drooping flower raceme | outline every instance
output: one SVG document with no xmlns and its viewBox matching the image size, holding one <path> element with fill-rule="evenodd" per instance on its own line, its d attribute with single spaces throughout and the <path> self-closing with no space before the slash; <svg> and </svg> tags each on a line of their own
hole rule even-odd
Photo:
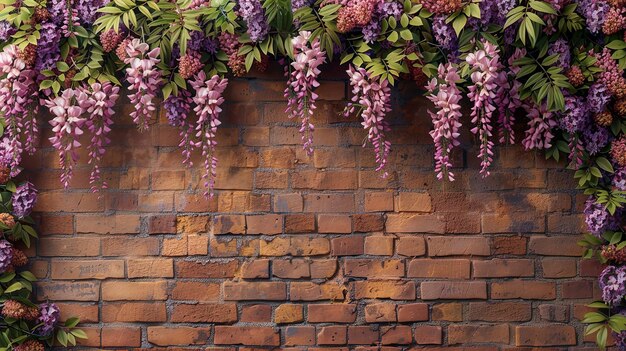
<svg viewBox="0 0 626 351">
<path fill-rule="evenodd" d="M 178 127 L 180 131 L 180 142 L 178 146 L 182 148 L 183 164 L 192 167 L 191 154 L 195 146 L 194 137 L 194 127 L 188 117 L 191 110 L 193 101 L 189 92 L 182 89 L 178 91 L 179 95 L 171 95 L 165 100 L 164 105 L 169 124 L 172 126 Z"/>
<path fill-rule="evenodd" d="M 626 96 L 626 80 L 623 76 L 623 71 L 612 57 L 611 49 L 605 48 L 597 57 L 598 59 L 596 65 L 604 70 L 598 74 L 598 81 L 606 87 L 610 93 L 618 98 Z"/>
<path fill-rule="evenodd" d="M 125 47 L 126 57 L 123 61 L 130 66 L 126 70 L 126 79 L 130 83 L 129 90 L 135 92 L 129 95 L 129 99 L 135 108 L 131 115 L 133 121 L 137 124 L 140 131 L 145 131 L 148 127 L 148 123 L 151 115 L 155 110 L 154 100 L 161 82 L 161 71 L 155 66 L 160 62 L 159 58 L 160 50 L 158 47 L 150 51 L 148 44 L 142 42 L 138 39 L 134 39 L 127 43 Z"/>
<path fill-rule="evenodd" d="M 428 98 L 435 106 L 436 112 L 428 111 L 433 121 L 433 129 L 430 133 L 435 145 L 435 169 L 438 179 L 447 179 L 454 182 L 454 175 L 450 169 L 453 166 L 450 160 L 450 155 L 452 148 L 459 145 L 458 137 L 461 124 L 460 119 L 462 115 L 460 102 L 462 98 L 461 92 L 455 83 L 461 79 L 455 67 L 450 63 L 445 65 L 440 64 L 438 68 L 438 76 L 430 81 L 427 87 L 429 93 Z"/>
<path fill-rule="evenodd" d="M 445 50 L 452 52 L 456 51 L 458 48 L 458 39 L 456 33 L 453 28 L 451 24 L 446 23 L 446 15 L 438 15 L 433 17 L 432 28 L 434 40 Z"/>
<path fill-rule="evenodd" d="M 522 142 L 522 144 L 526 150 L 537 149 L 547 149 L 552 146 L 551 142 L 554 137 L 552 130 L 557 124 L 554 112 L 548 110 L 545 105 L 537 106 L 534 102 L 530 101 L 523 106 L 527 113 L 529 119 L 528 124 L 528 128 L 525 132 L 525 137 Z"/>
<path fill-rule="evenodd" d="M 269 25 L 266 20 L 262 4 L 260 0 L 238 0 L 239 8 L 239 13 L 246 23 L 248 33 L 252 42 L 259 42 L 264 40 L 268 33 L 269 29 Z"/>
<path fill-rule="evenodd" d="M 89 162 L 92 166 L 92 170 L 90 176 L 90 183 L 91 187 L 94 192 L 100 188 L 104 189 L 107 188 L 107 183 L 101 180 L 100 165 L 105 152 L 105 147 L 111 142 L 107 136 L 111 129 L 113 122 L 112 117 L 114 113 L 113 107 L 119 96 L 119 88 L 108 83 L 92 83 L 84 92 L 88 95 L 88 99 L 85 105 L 85 109 L 89 116 L 85 121 L 86 127 L 91 134 L 91 142 L 89 146 Z"/>
<path fill-rule="evenodd" d="M 81 145 L 78 139 L 83 133 L 82 127 L 86 121 L 82 116 L 89 103 L 87 94 L 83 91 L 78 89 L 66 89 L 60 96 L 51 98 L 44 102 L 54 117 L 53 119 L 49 121 L 53 128 L 54 136 L 49 139 L 52 143 L 59 153 L 59 163 L 62 170 L 61 181 L 65 188 L 67 188 L 73 174 L 73 168 L 78 159 L 78 155 L 76 151 Z"/>
<path fill-rule="evenodd" d="M 346 5 L 341 7 L 338 13 L 337 22 L 337 30 L 342 33 L 345 33 L 357 27 L 365 27 L 372 19 L 377 3 L 384 0 L 349 0 Z"/>
<path fill-rule="evenodd" d="M 599 279 L 599 286 L 602 293 L 602 298 L 608 305 L 616 305 L 620 303 L 626 294 L 626 266 L 617 267 L 613 266 L 607 266 L 602 272 Z"/>
<path fill-rule="evenodd" d="M 12 206 L 13 210 L 12 213 L 18 218 L 23 218 L 29 215 L 32 211 L 36 203 L 37 199 L 37 191 L 33 184 L 29 182 L 25 182 L 16 188 L 16 191 L 12 195 Z"/>
<path fill-rule="evenodd" d="M 489 42 L 483 42 L 484 48 L 468 55 L 466 59 L 472 70 L 471 77 L 473 85 L 469 86 L 469 91 L 468 96 L 472 103 L 471 113 L 472 121 L 475 126 L 471 131 L 479 137 L 480 145 L 480 149 L 478 157 L 481 161 L 481 169 L 480 173 L 484 178 L 490 174 L 488 168 L 492 161 L 493 157 L 492 124 L 492 115 L 496 108 L 494 104 L 494 100 L 496 96 L 497 80 L 499 72 L 502 68 L 497 48 Z"/>
<path fill-rule="evenodd" d="M 389 175 L 385 168 L 391 148 L 391 144 L 386 138 L 386 132 L 389 131 L 389 125 L 385 118 L 387 113 L 391 112 L 390 97 L 391 90 L 387 80 L 383 80 L 379 77 L 373 77 L 363 68 L 355 68 L 351 65 L 347 71 L 352 89 L 353 96 L 344 113 L 346 115 L 353 113 L 356 109 L 360 114 L 363 126 L 368 132 L 368 139 L 373 145 L 375 154 L 375 158 L 377 165 L 376 171 L 382 171 L 382 177 L 385 178 Z"/>
<path fill-rule="evenodd" d="M 47 70 L 55 68 L 55 64 L 61 59 L 60 44 L 61 36 L 58 29 L 54 23 L 49 22 L 42 25 L 40 31 L 40 37 L 37 43 L 37 57 L 35 63 L 35 69 L 39 71 L 42 70 Z"/>
<path fill-rule="evenodd" d="M 495 104 L 498 108 L 499 139 L 500 143 L 511 144 L 515 144 L 515 137 L 513 127 L 515 120 L 515 113 L 522 105 L 520 98 L 520 92 L 522 84 L 515 78 L 520 69 L 519 67 L 513 64 L 516 60 L 526 55 L 525 49 L 517 49 L 508 60 L 509 66 L 509 70 L 500 70 L 496 79 L 497 89 L 495 99 Z"/>
<path fill-rule="evenodd" d="M 197 105 L 194 109 L 197 116 L 196 131 L 196 138 L 200 140 L 196 143 L 196 147 L 201 147 L 204 160 L 204 164 L 205 170 L 203 176 L 205 183 L 205 197 L 213 196 L 213 189 L 216 177 L 217 159 L 215 155 L 215 148 L 217 144 L 216 137 L 216 132 L 218 127 L 221 123 L 219 119 L 219 115 L 222 110 L 220 106 L 224 102 L 223 93 L 227 86 L 228 80 L 215 75 L 208 80 L 204 71 L 200 71 L 190 83 L 196 93 L 192 100 Z"/>
<path fill-rule="evenodd" d="M 9 149 L 13 151 L 13 161 L 9 168 L 17 168 L 24 147 L 30 152 L 34 152 L 34 146 L 36 138 L 37 126 L 34 117 L 38 110 L 38 106 L 35 93 L 37 88 L 34 80 L 36 72 L 28 67 L 24 61 L 19 58 L 19 49 L 13 45 L 7 45 L 0 54 L 0 114 L 5 118 L 5 127 L 7 135 L 11 144 Z M 23 146 L 21 139 L 24 133 L 27 145 Z M 28 123 L 25 129 L 24 123 Z"/>
<path fill-rule="evenodd" d="M 548 55 L 558 54 L 559 56 L 557 61 L 557 65 L 565 70 L 569 68 L 571 61 L 571 57 L 570 48 L 568 42 L 564 39 L 557 39 L 554 43 L 550 44 L 548 51 Z"/>
<path fill-rule="evenodd" d="M 38 333 L 45 336 L 50 335 L 54 330 L 58 323 L 60 319 L 60 310 L 56 304 L 52 303 L 42 303 L 39 307 L 39 317 L 37 320 L 37 324 L 41 325 L 37 329 Z"/>
<path fill-rule="evenodd" d="M 305 31 L 301 31 L 298 36 L 292 39 L 295 60 L 291 64 L 291 72 L 288 77 L 287 87 L 284 92 L 284 96 L 287 98 L 288 102 L 287 112 L 290 118 L 299 118 L 301 122 L 300 132 L 302 137 L 303 145 L 303 149 L 311 156 L 313 152 L 313 133 L 314 127 L 310 120 L 316 108 L 315 103 L 318 97 L 314 90 L 319 86 L 317 78 L 321 72 L 319 66 L 324 63 L 326 59 L 324 51 L 321 50 L 319 38 L 315 38 L 312 42 L 308 43 L 312 33 Z"/>
<path fill-rule="evenodd" d="M 386 18 L 392 17 L 398 21 L 403 12 L 402 6 L 399 2 L 393 1 L 383 1 L 381 0 L 376 3 L 373 15 L 369 23 L 362 27 L 362 31 L 364 40 L 369 43 L 373 43 L 379 36 L 381 29 L 381 21 Z"/>
</svg>

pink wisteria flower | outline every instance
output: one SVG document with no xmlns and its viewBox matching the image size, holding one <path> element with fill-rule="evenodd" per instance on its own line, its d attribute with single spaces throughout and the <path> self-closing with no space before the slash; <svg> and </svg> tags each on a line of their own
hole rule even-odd
<svg viewBox="0 0 626 351">
<path fill-rule="evenodd" d="M 527 102 L 523 107 L 527 112 L 529 119 L 528 124 L 528 128 L 525 133 L 525 137 L 522 143 L 526 150 L 535 149 L 547 149 L 552 146 L 551 142 L 554 136 L 552 130 L 557 124 L 555 114 L 546 108 L 545 104 L 538 106 L 533 102 Z"/>
<path fill-rule="evenodd" d="M 204 160 L 205 171 L 202 177 L 205 181 L 205 197 L 212 197 L 216 175 L 217 161 L 215 150 L 217 143 L 215 139 L 217 129 L 220 124 L 219 116 L 222 110 L 220 106 L 224 102 L 223 93 L 227 86 L 228 80 L 217 75 L 214 75 L 208 80 L 204 71 L 200 71 L 190 83 L 196 94 L 193 98 L 193 102 L 197 105 L 194 109 L 197 116 L 196 131 L 196 138 L 200 139 L 196 143 L 196 147 L 201 147 Z"/>
<path fill-rule="evenodd" d="M 19 49 L 14 45 L 7 45 L 0 54 L 0 114 L 5 118 L 5 126 L 13 158 L 7 166 L 13 169 L 17 169 L 22 152 L 25 148 L 30 154 L 35 151 L 36 140 L 38 132 L 37 124 L 35 120 L 39 105 L 36 98 L 36 92 L 37 86 L 34 80 L 37 73 L 26 66 L 25 61 L 20 58 Z M 25 137 L 25 144 L 22 143 L 21 137 Z"/>
<path fill-rule="evenodd" d="M 429 132 L 435 144 L 435 169 L 438 179 L 447 179 L 454 182 L 454 173 L 449 169 L 453 166 L 450 160 L 450 154 L 453 148 L 459 145 L 459 130 L 462 125 L 460 119 L 462 115 L 460 102 L 462 98 L 461 92 L 457 86 L 456 82 L 460 80 L 459 74 L 454 66 L 451 63 L 439 65 L 437 77 L 433 78 L 426 86 L 429 93 L 428 98 L 435 106 L 436 112 L 428 111 L 433 121 L 433 130 Z"/>
<path fill-rule="evenodd" d="M 110 82 L 104 83 L 94 83 L 83 89 L 84 93 L 88 96 L 85 106 L 86 111 L 89 115 L 85 122 L 87 128 L 91 134 L 91 142 L 89 146 L 89 159 L 88 163 L 93 166 L 90 176 L 90 183 L 92 191 L 96 192 L 101 188 L 105 190 L 108 186 L 106 182 L 101 179 L 100 165 L 105 152 L 105 147 L 111 142 L 107 136 L 111 129 L 113 122 L 112 118 L 114 113 L 113 107 L 119 97 L 119 87 L 113 86 Z"/>
<path fill-rule="evenodd" d="M 73 168 L 78 159 L 78 155 L 76 151 L 81 145 L 78 139 L 83 133 L 82 128 L 86 120 L 81 116 L 89 105 L 87 94 L 83 90 L 70 88 L 63 91 L 60 96 L 51 98 L 44 102 L 54 117 L 53 119 L 49 121 L 53 128 L 54 136 L 48 139 L 52 142 L 53 147 L 57 149 L 59 153 L 59 164 L 62 170 L 61 181 L 64 187 L 67 188 L 73 174 Z"/>
<path fill-rule="evenodd" d="M 344 111 L 344 115 L 348 115 L 358 110 L 363 121 L 361 123 L 368 132 L 368 140 L 372 143 L 375 153 L 375 158 L 377 165 L 376 171 L 382 171 L 382 177 L 385 178 L 389 175 L 385 168 L 391 148 L 391 144 L 386 138 L 386 132 L 390 131 L 389 125 L 385 118 L 386 114 L 391 111 L 390 99 L 391 93 L 391 89 L 388 81 L 379 77 L 372 77 L 370 73 L 363 68 L 355 68 L 351 65 L 347 71 L 352 89 L 353 96 L 350 102 Z"/>
<path fill-rule="evenodd" d="M 126 56 L 123 61 L 130 66 L 126 70 L 126 79 L 130 83 L 129 90 L 135 92 L 129 95 L 129 99 L 135 108 L 131 115 L 133 121 L 137 124 L 140 131 L 145 131 L 148 127 L 148 123 L 150 119 L 150 115 L 155 111 L 156 107 L 153 101 L 156 95 L 161 82 L 161 72 L 156 66 L 160 62 L 159 55 L 161 49 L 157 47 L 149 52 L 149 45 L 140 41 L 139 39 L 134 39 L 126 43 L 125 50 Z"/>
<path fill-rule="evenodd" d="M 484 48 L 468 54 L 465 61 L 469 64 L 472 71 L 470 76 L 474 84 L 470 86 L 468 96 L 472 103 L 471 113 L 472 121 L 475 125 L 471 132 L 478 135 L 480 144 L 480 149 L 478 157 L 481 161 L 481 168 L 480 173 L 484 178 L 490 174 L 488 170 L 493 158 L 492 124 L 492 115 L 496 108 L 494 101 L 496 96 L 497 84 L 497 77 L 502 68 L 497 48 L 492 44 L 488 42 L 483 42 Z"/>
<path fill-rule="evenodd" d="M 313 136 L 314 126 L 310 120 L 316 108 L 315 102 L 319 96 L 313 91 L 319 86 L 317 78 L 321 72 L 319 66 L 326 61 L 325 52 L 321 49 L 319 38 L 316 38 L 309 43 L 311 37 L 311 33 L 307 31 L 301 31 L 298 36 L 292 39 L 292 43 L 294 51 L 294 62 L 291 63 L 292 70 L 288 77 L 287 87 L 284 92 L 284 96 L 288 101 L 288 106 L 286 111 L 290 118 L 299 118 L 301 122 L 300 132 L 302 136 L 303 148 L 309 156 L 313 154 Z"/>
</svg>

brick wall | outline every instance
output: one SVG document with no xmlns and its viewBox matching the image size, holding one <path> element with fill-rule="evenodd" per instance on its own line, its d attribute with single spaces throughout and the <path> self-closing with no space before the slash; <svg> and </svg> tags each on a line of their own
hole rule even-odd
<svg viewBox="0 0 626 351">
<path fill-rule="evenodd" d="M 37 298 L 58 301 L 65 317 L 79 314 L 90 337 L 83 345 L 95 348 L 155 348 L 169 346 L 196 349 L 211 347 L 246 350 L 251 347 L 344 348 L 397 350 L 416 345 L 429 349 L 452 346 L 454 350 L 521 350 L 515 346 L 555 346 L 554 350 L 586 345 L 579 322 L 585 305 L 597 292 L 593 284 L 599 268 L 578 258 L 581 252 L 577 246 L 584 198 L 577 193 L 570 172 L 536 154 L 513 147 L 498 147 L 491 177 L 482 180 L 468 128 L 463 128 L 463 152 L 456 153 L 457 182 L 446 183 L 435 180 L 426 102 L 410 84 L 395 91 L 390 178 L 382 181 L 375 173 L 372 150 L 360 148 L 365 136 L 358 120 L 338 116 L 347 92 L 340 70 L 331 71 L 320 87 L 321 102 L 315 119 L 315 155 L 308 159 L 299 147 L 298 125 L 286 119 L 282 94 L 284 82 L 278 69 L 252 79 L 231 81 L 219 134 L 219 170 L 216 198 L 204 201 L 199 168 L 182 169 L 177 131 L 166 124 L 162 115 L 148 133 L 138 134 L 128 118 L 129 104 L 121 105 L 117 125 L 105 160 L 110 189 L 100 197 L 88 191 L 88 167 L 78 167 L 70 191 L 60 190 L 55 152 L 47 147 L 26 161 L 27 173 L 41 191 L 38 206 L 41 237 L 31 265 L 42 281 L 38 284 Z"/>
</svg>

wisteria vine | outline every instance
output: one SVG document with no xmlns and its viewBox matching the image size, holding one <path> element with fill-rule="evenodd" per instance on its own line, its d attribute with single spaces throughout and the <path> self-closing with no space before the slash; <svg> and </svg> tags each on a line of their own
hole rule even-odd
<svg viewBox="0 0 626 351">
<path fill-rule="evenodd" d="M 586 257 L 595 257 L 609 266 L 600 283 L 611 297 L 591 306 L 601 309 L 585 320 L 588 332 L 598 334 L 598 344 L 604 348 L 609 331 L 619 340 L 626 340 L 626 300 L 616 292 L 623 288 L 621 272 L 626 244 L 622 206 L 626 201 L 626 3 L 622 0 L 263 0 L 129 0 L 109 2 L 105 0 L 2 0 L 5 7 L 0 13 L 0 110 L 6 136 L 0 141 L 0 152 L 11 174 L 17 174 L 23 151 L 32 153 L 39 144 L 39 106 L 47 107 L 54 135 L 49 139 L 59 153 L 62 184 L 69 187 L 82 134 L 89 136 L 88 154 L 93 192 L 106 188 L 101 168 L 115 116 L 114 108 L 122 86 L 127 86 L 133 109 L 131 116 L 141 132 L 149 128 L 161 103 L 170 124 L 179 129 L 184 164 L 191 167 L 193 151 L 203 155 L 205 195 L 213 195 L 217 176 L 216 137 L 228 82 L 252 70 L 264 71 L 272 58 L 284 67 L 287 82 L 284 92 L 289 117 L 298 120 L 304 150 L 310 155 L 315 152 L 313 118 L 316 114 L 323 66 L 335 60 L 348 65 L 347 74 L 352 94 L 344 113 L 359 115 L 375 154 L 376 168 L 383 177 L 389 175 L 391 92 L 399 79 L 411 80 L 430 99 L 436 178 L 454 181 L 454 151 L 465 126 L 475 136 L 481 176 L 488 176 L 495 155 L 494 144 L 521 144 L 526 150 L 541 151 L 549 158 L 564 159 L 589 199 L 584 210 L 589 233 L 582 242 Z M 470 107 L 469 119 L 461 114 L 464 103 Z"/>
</svg>

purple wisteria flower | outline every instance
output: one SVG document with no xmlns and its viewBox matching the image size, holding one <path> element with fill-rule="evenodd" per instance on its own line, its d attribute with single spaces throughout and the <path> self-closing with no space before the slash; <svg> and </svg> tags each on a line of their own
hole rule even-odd
<svg viewBox="0 0 626 351">
<path fill-rule="evenodd" d="M 599 286 L 602 292 L 602 298 L 607 304 L 616 305 L 620 303 L 626 294 L 626 266 L 619 267 L 611 266 L 607 266 L 602 272 L 599 278 Z"/>
<path fill-rule="evenodd" d="M 49 70 L 55 68 L 55 64 L 60 60 L 60 46 L 61 34 L 55 24 L 50 22 L 42 24 L 40 31 L 40 38 L 37 43 L 37 57 L 35 63 L 35 69 L 39 71 L 44 70 Z"/>
<path fill-rule="evenodd" d="M 401 4 L 395 1 L 377 1 L 372 17 L 369 23 L 362 27 L 362 32 L 364 36 L 364 40 L 369 43 L 373 43 L 377 38 L 380 33 L 381 27 L 381 21 L 385 18 L 393 17 L 397 20 L 399 20 L 403 10 Z"/>
<path fill-rule="evenodd" d="M 610 9 L 610 6 L 607 1 L 603 0 L 579 0 L 577 10 L 586 20 L 587 28 L 593 33 L 598 33 L 601 29 L 604 22 L 607 14 Z"/>
<path fill-rule="evenodd" d="M 266 20 L 264 11 L 260 0 L 238 0 L 239 8 L 239 13 L 246 23 L 247 28 L 247 32 L 253 42 L 259 42 L 264 40 L 269 31 L 269 25 Z"/>
<path fill-rule="evenodd" d="M 436 42 L 445 50 L 453 52 L 458 48 L 458 39 L 454 30 L 450 24 L 446 23 L 446 15 L 436 15 L 433 19 L 432 25 L 433 35 Z"/>
<path fill-rule="evenodd" d="M 102 14 L 96 11 L 110 1 L 100 0 L 77 0 L 74 5 L 76 11 L 81 24 L 85 25 L 89 25 L 93 24 L 96 19 Z"/>
<path fill-rule="evenodd" d="M 304 7 L 309 6 L 313 3 L 313 0 L 291 0 L 291 7 L 294 12 L 299 9 Z"/>
<path fill-rule="evenodd" d="M 16 28 L 12 26 L 9 22 L 5 21 L 0 21 L 0 41 L 7 41 L 12 35 L 16 33 Z"/>
<path fill-rule="evenodd" d="M 189 114 L 192 108 L 192 101 L 191 94 L 186 90 L 179 90 L 179 95 L 171 95 L 165 100 L 164 105 L 169 124 L 179 128 L 181 140 L 178 146 L 182 148 L 182 153 L 184 158 L 183 163 L 184 164 L 192 167 L 191 157 L 191 153 L 195 146 L 193 139 L 194 132 L 194 128 L 188 119 Z"/>
<path fill-rule="evenodd" d="M 612 182 L 612 186 L 616 188 L 617 190 L 622 191 L 626 191 L 626 167 L 621 167 L 617 169 L 616 170 L 613 176 Z"/>
<path fill-rule="evenodd" d="M 564 39 L 559 39 L 552 43 L 551 43 L 548 51 L 548 55 L 558 54 L 559 56 L 557 63 L 558 66 L 564 69 L 569 69 L 571 62 L 571 55 L 570 48 L 568 42 Z"/>
<path fill-rule="evenodd" d="M 0 274 L 5 272 L 9 267 L 13 258 L 13 251 L 11 243 L 6 240 L 2 239 L 0 239 Z"/>
<path fill-rule="evenodd" d="M 590 111 L 594 113 L 599 113 L 604 111 L 607 105 L 611 99 L 611 94 L 605 85 L 600 83 L 595 83 L 590 86 L 588 91 L 587 98 L 587 105 Z"/>
<path fill-rule="evenodd" d="M 599 239 L 606 230 L 614 230 L 619 227 L 618 222 L 615 217 L 610 214 L 603 204 L 598 204 L 593 196 L 590 196 L 588 200 L 586 201 L 584 211 L 585 219 L 589 232 Z"/>
<path fill-rule="evenodd" d="M 599 127 L 595 125 L 584 130 L 583 135 L 583 139 L 585 143 L 585 149 L 592 155 L 596 154 L 604 147 L 609 143 L 610 139 L 610 134 L 608 129 L 603 127 Z"/>
<path fill-rule="evenodd" d="M 559 123 L 559 127 L 569 133 L 575 133 L 583 130 L 588 127 L 591 120 L 591 116 L 586 102 L 584 98 L 574 95 L 567 94 L 565 97 L 565 107 L 564 111 L 560 116 Z"/>
<path fill-rule="evenodd" d="M 60 26 L 64 23 L 69 14 L 68 15 L 67 0 L 48 0 L 47 3 L 47 7 L 49 11 L 53 23 Z"/>
<path fill-rule="evenodd" d="M 192 31 L 190 35 L 190 39 L 187 46 L 189 51 L 200 52 L 206 52 L 211 54 L 215 54 L 219 49 L 219 42 L 215 39 L 204 36 L 206 35 L 201 31 Z M 175 51 L 178 55 L 180 50 L 176 49 Z"/>
<path fill-rule="evenodd" d="M 17 187 L 16 191 L 12 194 L 12 205 L 13 209 L 12 213 L 19 218 L 23 218 L 29 215 L 32 211 L 36 203 L 37 199 L 37 191 L 32 183 L 26 182 Z"/>
<path fill-rule="evenodd" d="M 55 303 L 42 303 L 39 307 L 40 315 L 36 322 L 41 325 L 37 328 L 37 332 L 41 335 L 46 336 L 51 335 L 54 330 L 56 326 L 60 319 L 60 310 Z"/>
</svg>

